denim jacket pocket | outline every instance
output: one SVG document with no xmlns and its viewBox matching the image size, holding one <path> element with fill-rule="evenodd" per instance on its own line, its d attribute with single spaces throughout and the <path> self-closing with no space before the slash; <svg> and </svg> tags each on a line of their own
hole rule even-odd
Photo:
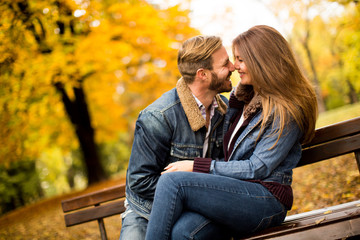
<svg viewBox="0 0 360 240">
<path fill-rule="evenodd" d="M 194 145 L 176 144 L 172 144 L 170 151 L 170 156 L 172 161 L 175 161 L 189 159 L 193 159 L 196 157 L 201 157 L 202 155 L 202 145 L 201 147 Z"/>
</svg>

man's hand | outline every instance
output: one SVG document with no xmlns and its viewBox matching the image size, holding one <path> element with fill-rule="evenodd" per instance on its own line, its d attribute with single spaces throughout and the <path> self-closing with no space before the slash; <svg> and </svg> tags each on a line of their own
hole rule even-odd
<svg viewBox="0 0 360 240">
<path fill-rule="evenodd" d="M 170 172 L 181 171 L 185 171 L 192 172 L 193 170 L 194 161 L 190 160 L 183 160 L 185 161 L 180 161 L 171 163 L 166 167 L 165 167 L 163 172 L 161 174 L 167 173 Z"/>
</svg>

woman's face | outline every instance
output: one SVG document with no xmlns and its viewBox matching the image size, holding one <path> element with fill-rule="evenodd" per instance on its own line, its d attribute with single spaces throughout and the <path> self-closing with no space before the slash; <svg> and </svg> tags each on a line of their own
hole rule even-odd
<svg viewBox="0 0 360 240">
<path fill-rule="evenodd" d="M 250 74 L 249 74 L 245 63 L 241 57 L 236 47 L 235 48 L 234 53 L 235 61 L 234 59 L 234 64 L 235 70 L 237 70 L 240 76 L 241 80 L 241 84 L 246 85 L 252 85 Z"/>
</svg>

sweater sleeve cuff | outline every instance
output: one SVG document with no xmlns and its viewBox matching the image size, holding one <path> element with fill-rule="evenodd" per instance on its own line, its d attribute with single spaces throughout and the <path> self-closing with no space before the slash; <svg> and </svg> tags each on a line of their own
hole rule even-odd
<svg viewBox="0 0 360 240">
<path fill-rule="evenodd" d="M 210 172 L 210 168 L 212 159 L 210 158 L 195 158 L 194 161 L 193 172 L 209 173 Z"/>
</svg>

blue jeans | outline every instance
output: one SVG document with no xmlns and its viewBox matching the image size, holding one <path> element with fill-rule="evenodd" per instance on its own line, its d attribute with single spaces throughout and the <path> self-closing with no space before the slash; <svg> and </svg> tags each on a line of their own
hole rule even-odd
<svg viewBox="0 0 360 240">
<path fill-rule="evenodd" d="M 218 224 L 215 224 L 201 215 L 196 213 L 190 212 L 184 212 L 181 217 L 173 228 L 172 232 L 173 236 L 171 239 L 175 240 L 186 239 L 206 240 L 210 239 L 217 240 L 226 240 L 231 238 L 229 231 Z M 122 217 L 122 225 L 120 237 L 120 240 L 144 240 L 145 238 L 146 230 L 148 222 L 145 218 L 141 216 L 132 210 L 130 206 L 127 206 L 127 210 L 125 212 Z"/>
<path fill-rule="evenodd" d="M 155 194 L 155 198 L 152 209 L 146 235 L 146 240 L 156 240 L 176 238 L 174 230 L 188 221 L 183 215 L 187 212 L 193 212 L 198 214 L 211 221 L 215 224 L 220 224 L 225 228 L 229 229 L 236 237 L 244 236 L 255 231 L 261 230 L 268 227 L 282 224 L 287 212 L 285 208 L 266 188 L 259 184 L 222 176 L 201 173 L 185 172 L 175 172 L 162 175 L 158 182 Z"/>
<path fill-rule="evenodd" d="M 230 240 L 232 235 L 230 231 L 225 227 L 219 224 L 215 223 L 201 215 L 197 213 L 193 212 L 183 212 L 180 217 L 176 222 L 172 229 L 171 234 L 171 240 L 183 240 L 185 239 L 190 240 Z"/>
<path fill-rule="evenodd" d="M 146 230 L 148 222 L 148 220 L 138 214 L 134 211 L 132 210 L 130 206 L 127 206 L 127 210 L 123 213 L 122 218 L 122 224 L 120 236 L 120 240 L 144 240 L 145 238 Z"/>
</svg>

